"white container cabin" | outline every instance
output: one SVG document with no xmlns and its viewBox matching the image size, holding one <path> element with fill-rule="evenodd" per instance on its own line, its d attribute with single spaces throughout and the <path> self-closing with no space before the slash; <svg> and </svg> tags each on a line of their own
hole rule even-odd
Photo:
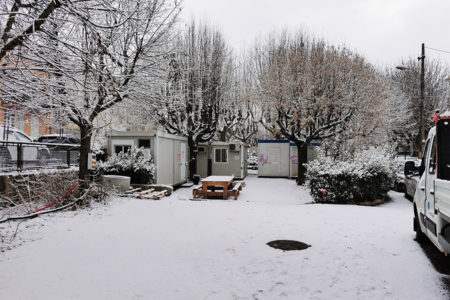
<svg viewBox="0 0 450 300">
<path fill-rule="evenodd" d="M 295 178 L 298 174 L 298 154 L 296 145 L 288 140 L 258 140 L 258 177 L 280 177 Z M 307 161 L 314 160 L 317 156 L 317 146 L 321 145 L 318 143 L 311 143 L 308 147 Z"/>
<path fill-rule="evenodd" d="M 188 153 L 187 138 L 180 136 L 165 133 L 155 130 L 142 132 L 114 131 L 107 134 L 108 140 L 107 152 L 109 156 L 115 153 L 125 152 L 133 146 L 144 149 L 144 154 L 148 157 L 152 157 L 156 166 L 155 184 L 165 184 L 175 186 L 185 183 L 188 177 L 188 171 L 187 162 Z"/>
<path fill-rule="evenodd" d="M 211 175 L 222 176 L 233 176 L 237 179 L 244 179 L 247 175 L 247 148 L 245 144 L 240 142 L 222 142 L 217 141 L 210 143 L 202 143 L 198 145 L 197 166 L 197 173 L 203 178 Z M 208 160 L 210 160 L 210 171 L 208 174 Z"/>
</svg>

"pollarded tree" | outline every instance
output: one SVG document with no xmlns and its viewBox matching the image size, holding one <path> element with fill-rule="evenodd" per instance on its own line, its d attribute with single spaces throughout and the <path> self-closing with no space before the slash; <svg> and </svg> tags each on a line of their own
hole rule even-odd
<svg viewBox="0 0 450 300">
<path fill-rule="evenodd" d="M 313 141 L 323 141 L 343 131 L 361 104 L 381 96 L 374 81 L 376 77 L 373 67 L 366 63 L 363 58 L 344 48 L 336 48 L 323 41 L 310 39 L 306 34 L 298 33 L 294 36 L 284 33 L 276 37 L 270 38 L 262 48 L 255 51 L 255 66 L 262 105 L 262 124 L 275 135 L 280 135 L 290 140 L 296 144 L 299 158 L 297 184 L 303 184 L 305 179 L 305 166 L 307 155 L 307 145 Z"/>
<path fill-rule="evenodd" d="M 225 91 L 229 90 L 230 84 L 231 64 L 230 55 L 223 37 L 220 32 L 212 29 L 205 25 L 196 25 L 194 21 L 175 41 L 174 48 L 176 52 L 167 58 L 170 71 L 168 77 L 162 83 L 161 91 L 157 99 L 144 99 L 142 107 L 151 106 L 153 116 L 158 124 L 170 133 L 184 136 L 188 138 L 189 154 L 189 172 L 191 178 L 197 172 L 196 168 L 197 148 L 199 143 L 211 141 L 216 134 L 220 111 Z"/>
<path fill-rule="evenodd" d="M 217 139 L 221 141 L 238 140 L 245 144 L 254 146 L 256 144 L 255 140 L 258 129 L 258 123 L 255 118 L 258 109 L 257 102 L 254 100 L 250 91 L 251 85 L 249 75 L 244 64 L 236 68 L 230 76 L 232 81 L 231 88 L 226 92 L 221 106 L 217 132 Z"/>
</svg>

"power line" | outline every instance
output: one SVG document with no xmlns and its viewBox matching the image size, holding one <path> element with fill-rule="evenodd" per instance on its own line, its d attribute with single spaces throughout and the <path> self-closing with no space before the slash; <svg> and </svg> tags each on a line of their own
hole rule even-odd
<svg viewBox="0 0 450 300">
<path fill-rule="evenodd" d="M 450 54 L 450 51 L 442 50 L 434 48 L 428 47 L 425 48 L 436 51 L 445 53 Z"/>
</svg>

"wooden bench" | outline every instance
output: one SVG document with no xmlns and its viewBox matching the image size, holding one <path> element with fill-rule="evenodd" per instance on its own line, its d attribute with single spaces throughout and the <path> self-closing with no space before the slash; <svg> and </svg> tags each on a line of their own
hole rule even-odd
<svg viewBox="0 0 450 300">
<path fill-rule="evenodd" d="M 241 187 L 246 187 L 246 182 L 244 181 L 234 181 L 234 184 L 240 183 L 241 185 Z"/>
<path fill-rule="evenodd" d="M 239 191 L 243 190 L 242 189 L 242 185 L 243 186 L 242 182 L 236 182 L 233 187 L 231 191 L 231 193 L 234 197 L 236 201 L 239 195 Z"/>
<path fill-rule="evenodd" d="M 203 195 L 202 186 L 198 186 L 200 187 L 195 188 L 191 191 L 193 191 L 193 198 L 195 199 L 196 197 L 201 196 Z"/>
</svg>

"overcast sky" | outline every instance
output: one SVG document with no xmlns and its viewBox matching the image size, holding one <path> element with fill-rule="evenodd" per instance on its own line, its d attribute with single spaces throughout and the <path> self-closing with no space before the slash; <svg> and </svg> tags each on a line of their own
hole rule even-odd
<svg viewBox="0 0 450 300">
<path fill-rule="evenodd" d="M 343 44 L 365 56 L 374 64 L 381 66 L 397 64 L 402 58 L 419 56 L 422 41 L 428 47 L 444 50 L 450 52 L 450 0 L 184 0 L 183 20 L 187 21 L 194 17 L 201 20 L 205 20 L 220 28 L 237 54 L 245 48 L 248 49 L 257 37 L 261 37 L 274 30 L 286 28 L 294 30 L 302 27 L 317 36 L 325 38 L 334 44 Z M 426 49 L 427 57 L 437 58 L 450 65 L 450 53 L 443 53 Z"/>
</svg>

